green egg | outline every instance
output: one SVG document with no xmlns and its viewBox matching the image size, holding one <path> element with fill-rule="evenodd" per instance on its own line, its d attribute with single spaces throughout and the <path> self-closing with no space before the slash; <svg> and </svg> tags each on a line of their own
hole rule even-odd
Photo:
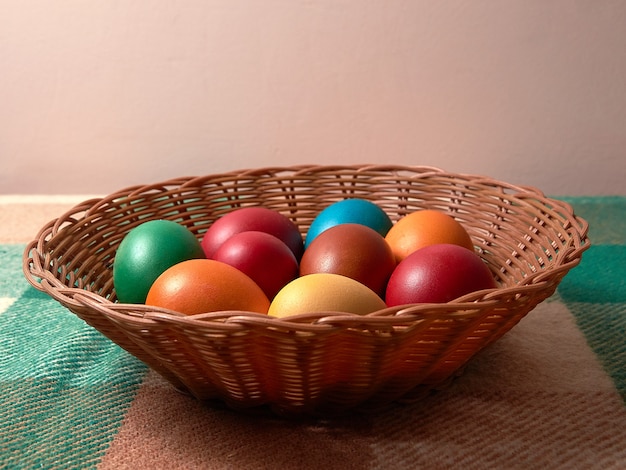
<svg viewBox="0 0 626 470">
<path fill-rule="evenodd" d="M 144 303 L 149 289 L 158 276 L 171 266 L 190 259 L 205 258 L 204 252 L 198 239 L 185 227 L 175 222 L 166 220 L 153 220 L 144 223 L 134 228 L 124 237 L 117 250 L 113 266 L 113 278 L 117 301 L 124 303 Z"/>
</svg>

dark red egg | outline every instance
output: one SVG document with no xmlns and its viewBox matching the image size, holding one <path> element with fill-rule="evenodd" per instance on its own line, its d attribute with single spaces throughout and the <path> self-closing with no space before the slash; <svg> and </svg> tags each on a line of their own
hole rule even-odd
<svg viewBox="0 0 626 470">
<path fill-rule="evenodd" d="M 249 231 L 259 231 L 267 233 L 276 237 L 285 243 L 299 260 L 304 249 L 304 243 L 303 238 L 297 226 L 286 216 L 278 212 L 265 207 L 253 206 L 235 210 L 216 220 L 205 233 L 202 240 L 202 247 L 207 258 L 212 258 L 216 250 L 228 239 L 238 233 Z"/>
<path fill-rule="evenodd" d="M 435 244 L 417 250 L 402 260 L 391 275 L 387 287 L 385 300 L 389 307 L 415 303 L 445 303 L 472 292 L 497 287 L 495 279 L 487 266 L 476 253 L 458 245 L 448 244 Z"/>
<path fill-rule="evenodd" d="M 212 259 L 231 265 L 246 274 L 258 284 L 271 301 L 278 291 L 298 275 L 298 263 L 293 253 L 286 244 L 274 236 L 264 232 L 254 231 L 248 231 L 235 234 L 223 243 L 215 252 Z"/>
</svg>

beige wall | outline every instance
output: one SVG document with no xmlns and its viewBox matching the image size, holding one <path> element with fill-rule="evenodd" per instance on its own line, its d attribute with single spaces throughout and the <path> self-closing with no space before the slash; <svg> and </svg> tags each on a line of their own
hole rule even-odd
<svg viewBox="0 0 626 470">
<path fill-rule="evenodd" d="M 453 171 L 483 174 L 516 183 L 538 186 L 550 195 L 626 194 L 626 1 L 592 0 L 189 0 L 101 0 L 0 0 L 0 193 L 108 193 L 128 185 L 152 182 L 178 176 L 212 173 L 250 167 L 312 163 L 385 163 L 434 165 Z"/>
</svg>

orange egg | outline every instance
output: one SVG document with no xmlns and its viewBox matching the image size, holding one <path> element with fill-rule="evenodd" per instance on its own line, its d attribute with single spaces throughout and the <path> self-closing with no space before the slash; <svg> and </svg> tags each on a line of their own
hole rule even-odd
<svg viewBox="0 0 626 470">
<path fill-rule="evenodd" d="M 220 261 L 205 259 L 193 259 L 176 264 L 165 271 L 155 280 L 148 293 L 145 304 L 165 308 L 189 315 L 207 312 L 222 311 L 246 311 L 262 313 L 267 313 L 269 306 L 269 300 L 260 287 L 248 276 L 234 267 Z"/>
<path fill-rule="evenodd" d="M 452 217 L 440 211 L 426 209 L 413 212 L 399 219 L 389 231 L 385 238 L 392 250 L 398 263 L 415 251 L 426 246 L 437 244 L 455 244 L 474 251 L 473 242 L 464 227 Z"/>
</svg>

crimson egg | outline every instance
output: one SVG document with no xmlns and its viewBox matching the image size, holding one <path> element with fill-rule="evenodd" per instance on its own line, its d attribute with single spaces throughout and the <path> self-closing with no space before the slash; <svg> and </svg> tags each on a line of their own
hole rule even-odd
<svg viewBox="0 0 626 470">
<path fill-rule="evenodd" d="M 254 231 L 248 231 L 235 234 L 222 244 L 213 255 L 213 259 L 230 265 L 245 273 L 256 282 L 270 300 L 275 296 L 278 291 L 298 275 L 298 262 L 293 253 L 286 244 L 274 236 L 264 232 Z"/>
<path fill-rule="evenodd" d="M 278 212 L 265 207 L 257 206 L 251 206 L 238 209 L 228 213 L 215 221 L 204 234 L 201 244 L 207 258 L 211 258 L 222 243 L 235 234 L 248 231 L 259 231 L 271 234 L 281 240 L 290 248 L 297 260 L 301 258 L 304 248 L 304 244 L 302 236 L 297 226 L 286 216 Z"/>
<path fill-rule="evenodd" d="M 417 250 L 402 260 L 391 275 L 387 287 L 385 300 L 389 307 L 414 303 L 445 303 L 472 292 L 496 287 L 495 279 L 487 266 L 476 253 L 458 245 L 450 244 L 434 244 Z"/>
</svg>

